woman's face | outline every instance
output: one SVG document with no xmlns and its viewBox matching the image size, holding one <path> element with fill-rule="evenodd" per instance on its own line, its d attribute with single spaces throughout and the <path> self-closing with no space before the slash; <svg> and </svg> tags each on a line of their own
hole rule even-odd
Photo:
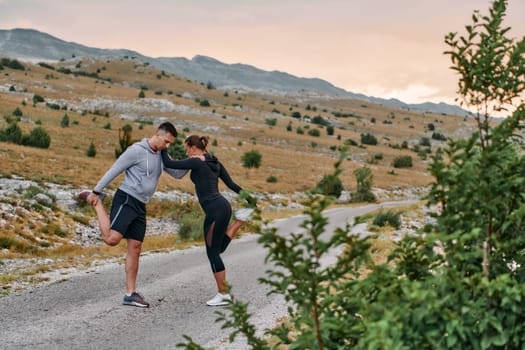
<svg viewBox="0 0 525 350">
<path fill-rule="evenodd" d="M 185 148 L 186 154 L 189 158 L 190 157 L 194 155 L 194 152 L 195 146 L 190 146 L 186 143 L 185 142 Z"/>
</svg>

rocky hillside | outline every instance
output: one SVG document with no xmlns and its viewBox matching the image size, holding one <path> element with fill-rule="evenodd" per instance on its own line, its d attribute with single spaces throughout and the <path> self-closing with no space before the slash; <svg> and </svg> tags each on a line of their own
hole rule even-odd
<svg viewBox="0 0 525 350">
<path fill-rule="evenodd" d="M 50 35 L 31 29 L 15 29 L 11 30 L 0 30 L 0 51 L 4 56 L 37 62 L 42 61 L 55 61 L 77 57 L 92 57 L 97 59 L 132 57 L 149 63 L 156 68 L 188 79 L 206 84 L 210 83 L 219 88 L 228 89 L 238 89 L 277 94 L 288 94 L 301 95 L 305 93 L 316 94 L 320 96 L 327 95 L 333 97 L 358 99 L 393 107 L 424 112 L 444 113 L 462 116 L 470 114 L 458 106 L 442 103 L 408 104 L 399 100 L 368 96 L 359 93 L 349 92 L 321 79 L 296 77 L 285 72 L 273 71 L 265 71 L 246 64 L 226 64 L 210 57 L 197 55 L 191 59 L 180 57 L 164 57 L 158 58 L 148 57 L 134 51 L 123 49 L 104 49 L 94 48 L 71 42 L 66 42 Z"/>
</svg>

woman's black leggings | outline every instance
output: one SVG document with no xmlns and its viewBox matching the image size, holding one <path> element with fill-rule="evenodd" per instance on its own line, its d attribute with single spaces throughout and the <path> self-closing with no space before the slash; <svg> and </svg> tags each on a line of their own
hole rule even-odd
<svg viewBox="0 0 525 350">
<path fill-rule="evenodd" d="M 220 254 L 224 252 L 231 241 L 231 240 L 226 234 L 232 211 L 230 203 L 222 196 L 204 205 L 203 208 L 205 213 L 204 228 L 204 237 L 206 248 L 206 253 L 211 265 L 211 268 L 214 273 L 224 271 L 225 269 L 223 262 L 220 256 Z"/>
</svg>

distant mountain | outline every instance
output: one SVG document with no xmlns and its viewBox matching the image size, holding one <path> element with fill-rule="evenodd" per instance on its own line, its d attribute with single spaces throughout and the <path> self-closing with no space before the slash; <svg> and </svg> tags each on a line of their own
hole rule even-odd
<svg viewBox="0 0 525 350">
<path fill-rule="evenodd" d="M 45 33 L 31 29 L 14 29 L 10 30 L 0 30 L 0 56 L 34 62 L 45 61 L 55 61 L 77 57 L 133 57 L 149 63 L 157 68 L 183 77 L 188 79 L 205 83 L 211 82 L 217 88 L 244 89 L 272 93 L 302 93 L 307 92 L 368 101 L 398 108 L 463 116 L 470 113 L 457 106 L 443 103 L 437 103 L 408 104 L 395 99 L 385 99 L 353 93 L 337 87 L 327 81 L 316 78 L 300 78 L 284 72 L 274 71 L 265 71 L 246 64 L 225 64 L 213 58 L 197 55 L 190 60 L 182 57 L 166 57 L 154 58 L 145 56 L 135 51 L 124 49 L 103 49 L 88 47 L 77 43 L 64 41 Z"/>
</svg>

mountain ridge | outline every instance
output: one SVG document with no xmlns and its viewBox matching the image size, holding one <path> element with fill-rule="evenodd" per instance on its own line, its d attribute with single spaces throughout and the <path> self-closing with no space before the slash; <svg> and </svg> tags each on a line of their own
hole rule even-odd
<svg viewBox="0 0 525 350">
<path fill-rule="evenodd" d="M 91 47 L 73 42 L 67 42 L 51 35 L 34 29 L 16 28 L 8 30 L 0 30 L 0 55 L 27 61 L 56 61 L 85 56 L 94 57 L 121 57 L 130 56 L 149 63 L 157 68 L 180 76 L 195 81 L 212 84 L 216 87 L 226 89 L 243 89 L 261 92 L 291 94 L 313 93 L 338 98 L 351 98 L 403 109 L 465 116 L 471 113 L 459 107 L 441 102 L 439 103 L 428 102 L 417 104 L 409 104 L 397 99 L 386 99 L 347 91 L 319 78 L 308 78 L 298 77 L 288 73 L 279 71 L 266 71 L 251 65 L 241 63 L 229 64 L 224 63 L 214 58 L 202 55 L 197 55 L 190 59 L 183 57 L 149 57 L 128 49 L 104 49 Z"/>
</svg>

